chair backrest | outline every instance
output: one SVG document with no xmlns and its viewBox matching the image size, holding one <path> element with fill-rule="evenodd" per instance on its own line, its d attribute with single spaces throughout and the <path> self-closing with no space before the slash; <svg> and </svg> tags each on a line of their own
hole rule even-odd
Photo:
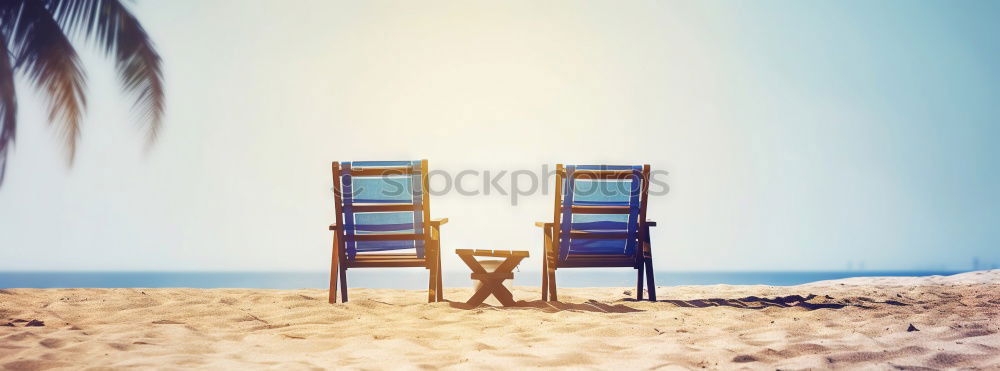
<svg viewBox="0 0 1000 371">
<path fill-rule="evenodd" d="M 338 240 L 347 258 L 353 260 L 358 253 L 413 249 L 417 258 L 424 258 L 424 248 L 430 235 L 428 185 L 426 160 L 418 161 L 364 161 L 332 163 L 333 171 L 337 224 L 341 226 Z"/>
<path fill-rule="evenodd" d="M 606 255 L 610 257 L 636 257 L 637 247 L 644 229 L 649 178 L 649 165 L 633 166 L 605 165 L 559 165 L 557 167 L 556 196 L 554 218 L 554 226 L 557 233 L 553 241 L 559 245 L 559 261 L 566 261 L 576 255 Z"/>
</svg>

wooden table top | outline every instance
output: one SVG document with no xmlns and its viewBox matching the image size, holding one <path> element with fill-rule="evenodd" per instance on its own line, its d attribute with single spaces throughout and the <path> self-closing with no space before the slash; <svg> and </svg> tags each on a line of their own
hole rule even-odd
<svg viewBox="0 0 1000 371">
<path fill-rule="evenodd" d="M 498 257 L 515 257 L 519 256 L 524 257 L 529 257 L 529 252 L 525 250 L 494 250 L 472 249 L 456 249 L 455 253 L 459 255 L 481 256 Z"/>
</svg>

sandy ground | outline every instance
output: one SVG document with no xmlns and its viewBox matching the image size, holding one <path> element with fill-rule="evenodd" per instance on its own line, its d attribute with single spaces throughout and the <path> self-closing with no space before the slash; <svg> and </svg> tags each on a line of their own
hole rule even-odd
<svg viewBox="0 0 1000 371">
<path fill-rule="evenodd" d="M 628 288 L 560 289 L 561 303 L 541 303 L 538 288 L 516 288 L 514 297 L 524 300 L 519 308 L 480 307 L 469 309 L 457 303 L 426 303 L 423 291 L 351 289 L 351 303 L 329 305 L 324 290 L 177 289 L 0 289 L 0 368 L 14 369 L 79 368 L 187 368 L 232 369 L 255 368 L 294 369 L 345 367 L 368 368 L 452 368 L 499 369 L 560 366 L 611 369 L 800 369 L 804 368 L 885 369 L 1000 368 L 1000 270 L 945 277 L 907 278 L 862 278 L 787 287 L 714 285 L 657 288 L 660 302 L 634 302 Z M 471 289 L 447 289 L 446 299 L 465 300 Z"/>
</svg>

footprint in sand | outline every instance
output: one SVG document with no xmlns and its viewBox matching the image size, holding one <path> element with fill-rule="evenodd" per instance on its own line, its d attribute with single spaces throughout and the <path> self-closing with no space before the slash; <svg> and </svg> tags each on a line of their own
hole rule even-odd
<svg viewBox="0 0 1000 371">
<path fill-rule="evenodd" d="M 40 341 L 39 344 L 44 347 L 52 349 L 60 348 L 60 347 L 64 346 L 65 342 L 64 340 L 53 338 L 47 338 Z"/>
<path fill-rule="evenodd" d="M 9 362 L 2 365 L 2 369 L 13 370 L 41 370 L 59 367 L 69 367 L 68 363 L 54 361 L 40 360 L 18 360 L 20 361 Z"/>
<path fill-rule="evenodd" d="M 976 330 L 971 330 L 964 333 L 962 336 L 966 338 L 971 337 L 975 337 L 991 335 L 995 333 L 995 331 L 993 331 L 986 329 L 974 329 Z"/>
<path fill-rule="evenodd" d="M 225 297 L 218 300 L 219 303 L 227 305 L 232 305 L 238 302 L 237 301 L 235 298 L 228 297 Z"/>
<path fill-rule="evenodd" d="M 775 350 L 769 348 L 758 352 L 753 355 L 739 355 L 731 361 L 739 363 L 744 362 L 760 361 L 761 360 L 770 361 L 794 358 L 805 355 L 816 354 L 822 354 L 830 349 L 819 344 L 809 343 L 796 343 L 789 345 L 783 349 L 779 350 Z M 741 358 L 738 362 L 737 358 Z"/>
<path fill-rule="evenodd" d="M 28 331 L 23 332 L 15 333 L 2 338 L 0 340 L 7 341 L 20 341 L 32 338 L 38 338 L 39 336 L 33 333 Z"/>
<path fill-rule="evenodd" d="M 929 351 L 927 348 L 916 346 L 910 346 L 895 350 L 879 352 L 859 351 L 842 353 L 831 356 L 826 359 L 831 363 L 837 363 L 841 362 L 846 363 L 877 362 L 881 362 L 905 356 L 913 356 L 923 354 Z"/>
<path fill-rule="evenodd" d="M 756 360 L 758 359 L 753 356 L 749 355 L 738 355 L 732 359 L 732 362 L 737 363 L 744 363 L 753 362 L 758 361 Z"/>
<path fill-rule="evenodd" d="M 931 357 L 927 362 L 927 366 L 938 368 L 956 368 L 966 366 L 984 361 L 996 357 L 996 355 L 986 354 L 970 354 L 947 352 L 940 352 Z"/>
<path fill-rule="evenodd" d="M 183 322 L 179 322 L 171 320 L 159 320 L 151 322 L 154 324 L 184 324 Z"/>
<path fill-rule="evenodd" d="M 126 351 L 130 349 L 130 345 L 129 344 L 115 343 L 110 343 L 108 344 L 107 344 L 110 348 L 121 351 Z"/>
</svg>

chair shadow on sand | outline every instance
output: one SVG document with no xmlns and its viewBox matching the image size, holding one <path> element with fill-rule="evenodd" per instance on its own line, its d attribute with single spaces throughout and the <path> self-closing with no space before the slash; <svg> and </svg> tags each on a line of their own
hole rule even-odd
<svg viewBox="0 0 1000 371">
<path fill-rule="evenodd" d="M 481 304 L 476 306 L 472 306 L 463 302 L 450 301 L 449 305 L 454 308 L 461 309 L 472 309 L 481 308 L 504 309 L 514 310 L 533 309 L 538 309 L 547 312 L 574 311 L 581 312 L 616 313 L 632 313 L 645 311 L 620 304 L 608 304 L 592 300 L 581 303 L 573 303 L 537 300 L 531 301 L 525 301 L 521 300 L 516 302 L 515 306 L 502 307 L 504 306 L 493 306 L 486 304 Z"/>
<path fill-rule="evenodd" d="M 869 304 L 885 304 L 897 306 L 905 306 L 909 304 L 892 300 L 882 301 L 876 301 L 866 298 L 860 298 L 857 303 L 846 300 L 839 300 L 827 295 L 821 297 L 811 294 L 804 297 L 800 295 L 779 296 L 772 298 L 763 298 L 755 296 L 750 296 L 734 299 L 711 298 L 705 299 L 674 300 L 670 299 L 657 301 L 671 304 L 678 307 L 693 308 L 704 308 L 724 306 L 745 309 L 762 309 L 771 307 L 788 308 L 803 308 L 808 310 L 827 309 L 840 309 L 850 306 L 864 308 L 870 308 Z M 822 302 L 809 302 L 819 297 Z M 635 301 L 634 299 L 628 298 L 623 301 Z"/>
<path fill-rule="evenodd" d="M 659 300 L 655 303 L 666 303 L 677 307 L 692 308 L 729 307 L 756 310 L 768 308 L 803 308 L 808 310 L 827 309 L 841 309 L 847 307 L 856 307 L 864 309 L 872 308 L 872 305 L 883 304 L 898 306 L 911 305 L 894 300 L 878 301 L 867 298 L 837 299 L 827 295 L 821 296 L 810 294 L 806 296 L 796 295 L 780 296 L 769 298 L 750 296 L 734 299 L 713 298 L 680 300 L 674 299 Z M 475 306 L 471 306 L 463 302 L 449 301 L 450 306 L 457 309 L 471 309 L 482 308 L 515 310 L 524 309 L 538 309 L 548 312 L 573 311 L 586 312 L 615 313 L 633 313 L 646 311 L 621 304 L 609 304 L 591 300 L 581 303 L 573 303 L 536 300 L 534 301 L 517 301 L 515 306 L 506 307 L 483 304 Z M 625 302 L 640 303 L 650 303 L 647 301 L 641 301 L 628 297 L 619 300 Z M 818 298 L 820 302 L 810 302 Z"/>
</svg>

